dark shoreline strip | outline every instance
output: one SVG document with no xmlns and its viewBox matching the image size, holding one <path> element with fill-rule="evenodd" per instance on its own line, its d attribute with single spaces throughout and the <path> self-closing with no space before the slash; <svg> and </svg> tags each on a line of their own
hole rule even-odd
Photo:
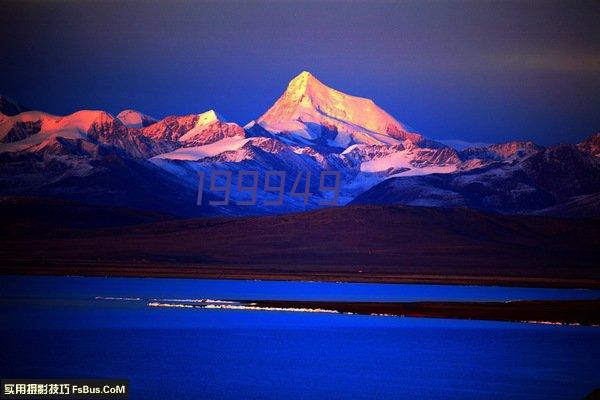
<svg viewBox="0 0 600 400">
<path fill-rule="evenodd" d="M 322 309 L 334 310 L 343 313 L 350 313 L 370 315 L 377 314 L 413 317 L 488 320 L 518 322 L 539 322 L 586 325 L 600 325 L 600 299 L 594 300 L 538 301 L 486 302 L 346 302 L 312 301 L 260 300 L 236 300 L 243 304 L 252 304 L 262 307 L 293 308 Z"/>
<path fill-rule="evenodd" d="M 10 263 L 3 265 L 0 269 L 0 275 L 71 276 L 151 278 L 200 279 L 264 280 L 277 281 L 306 281 L 362 283 L 413 284 L 520 287 L 583 289 L 600 289 L 600 279 L 521 276 L 436 274 L 403 273 L 363 273 L 320 270 L 303 271 L 300 265 L 297 271 L 286 271 L 275 266 L 270 267 L 247 265 L 220 265 L 216 266 L 196 265 L 184 265 L 169 263 L 137 263 L 132 261 L 127 263 L 75 262 L 65 260 L 57 263 L 52 262 Z"/>
</svg>

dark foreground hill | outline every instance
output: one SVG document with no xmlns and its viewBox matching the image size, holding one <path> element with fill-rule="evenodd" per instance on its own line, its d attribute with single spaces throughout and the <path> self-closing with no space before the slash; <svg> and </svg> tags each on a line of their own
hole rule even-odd
<svg viewBox="0 0 600 400">
<path fill-rule="evenodd" d="M 277 216 L 233 218 L 212 218 L 166 221 L 114 228 L 88 229 L 62 227 L 60 231 L 34 235 L 22 230 L 4 231 L 3 245 L 0 249 L 0 261 L 3 273 L 30 273 L 155 276 L 219 277 L 409 282 L 426 282 L 579 286 L 600 286 L 600 222 L 592 219 L 573 220 L 535 216 L 507 216 L 487 214 L 471 210 L 398 206 L 351 206 Z"/>
<path fill-rule="evenodd" d="M 74 229 L 85 230 L 131 225 L 154 222 L 162 220 L 175 219 L 173 215 L 115 206 L 85 204 L 64 200 L 33 197 L 1 196 L 0 201 L 0 234 L 4 240 L 20 236 L 35 237 L 39 238 L 45 236 L 54 237 L 58 235 L 75 233 Z"/>
</svg>

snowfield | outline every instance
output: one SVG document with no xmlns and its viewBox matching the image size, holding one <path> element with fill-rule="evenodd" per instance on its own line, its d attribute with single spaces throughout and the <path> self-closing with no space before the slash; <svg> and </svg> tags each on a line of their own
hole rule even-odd
<svg viewBox="0 0 600 400">
<path fill-rule="evenodd" d="M 158 155 L 153 158 L 154 159 L 176 160 L 193 161 L 197 161 L 207 157 L 215 156 L 227 151 L 234 151 L 240 149 L 245 144 L 251 140 L 251 138 L 247 138 L 229 137 L 230 138 L 225 138 L 217 142 L 202 146 L 180 148 L 172 152 Z"/>
</svg>

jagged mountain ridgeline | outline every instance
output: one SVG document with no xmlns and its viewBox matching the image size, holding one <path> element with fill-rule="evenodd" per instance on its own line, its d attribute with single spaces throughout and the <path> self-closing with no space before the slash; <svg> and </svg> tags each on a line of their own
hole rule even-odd
<svg viewBox="0 0 600 400">
<path fill-rule="evenodd" d="M 0 195 L 47 197 L 96 205 L 128 207 L 185 217 L 202 215 L 283 213 L 323 207 L 329 193 L 323 192 L 319 178 L 323 171 L 339 171 L 339 204 L 400 204 L 439 207 L 464 207 L 499 213 L 552 214 L 577 217 L 598 215 L 600 186 L 600 134 L 593 135 L 581 143 L 544 147 L 531 142 L 512 142 L 458 150 L 413 132 L 369 99 L 352 96 L 327 86 L 308 72 L 303 72 L 290 81 L 282 96 L 261 116 L 243 126 L 228 120 L 213 109 L 195 114 L 158 119 L 134 110 L 125 110 L 114 116 L 104 111 L 82 110 L 63 117 L 30 110 L 7 97 L 0 96 Z M 209 202 L 223 199 L 224 193 L 211 190 L 209 178 L 204 181 L 205 194 L 200 205 L 196 205 L 200 171 L 208 176 L 215 171 L 231 171 L 231 205 L 214 205 Z M 258 171 L 257 203 L 250 206 L 235 205 L 247 197 L 247 191 L 238 190 L 240 171 Z M 286 171 L 281 205 L 264 204 L 275 195 L 272 188 L 263 185 L 267 171 Z M 296 178 L 310 173 L 312 180 L 306 187 L 313 195 L 308 199 L 295 196 Z"/>
</svg>

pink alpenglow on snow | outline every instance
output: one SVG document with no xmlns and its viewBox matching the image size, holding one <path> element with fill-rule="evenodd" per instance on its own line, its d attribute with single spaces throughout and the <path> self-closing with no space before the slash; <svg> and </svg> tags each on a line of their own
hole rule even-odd
<svg viewBox="0 0 600 400">
<path fill-rule="evenodd" d="M 290 81 L 285 92 L 267 112 L 258 119 L 258 123 L 270 132 L 289 136 L 291 139 L 302 143 L 321 142 L 330 146 L 344 148 L 356 143 L 363 144 L 398 144 L 405 140 L 416 142 L 422 139 L 419 134 L 409 132 L 402 124 L 369 99 L 353 96 L 331 88 L 321 82 L 309 72 L 304 71 Z"/>
</svg>

